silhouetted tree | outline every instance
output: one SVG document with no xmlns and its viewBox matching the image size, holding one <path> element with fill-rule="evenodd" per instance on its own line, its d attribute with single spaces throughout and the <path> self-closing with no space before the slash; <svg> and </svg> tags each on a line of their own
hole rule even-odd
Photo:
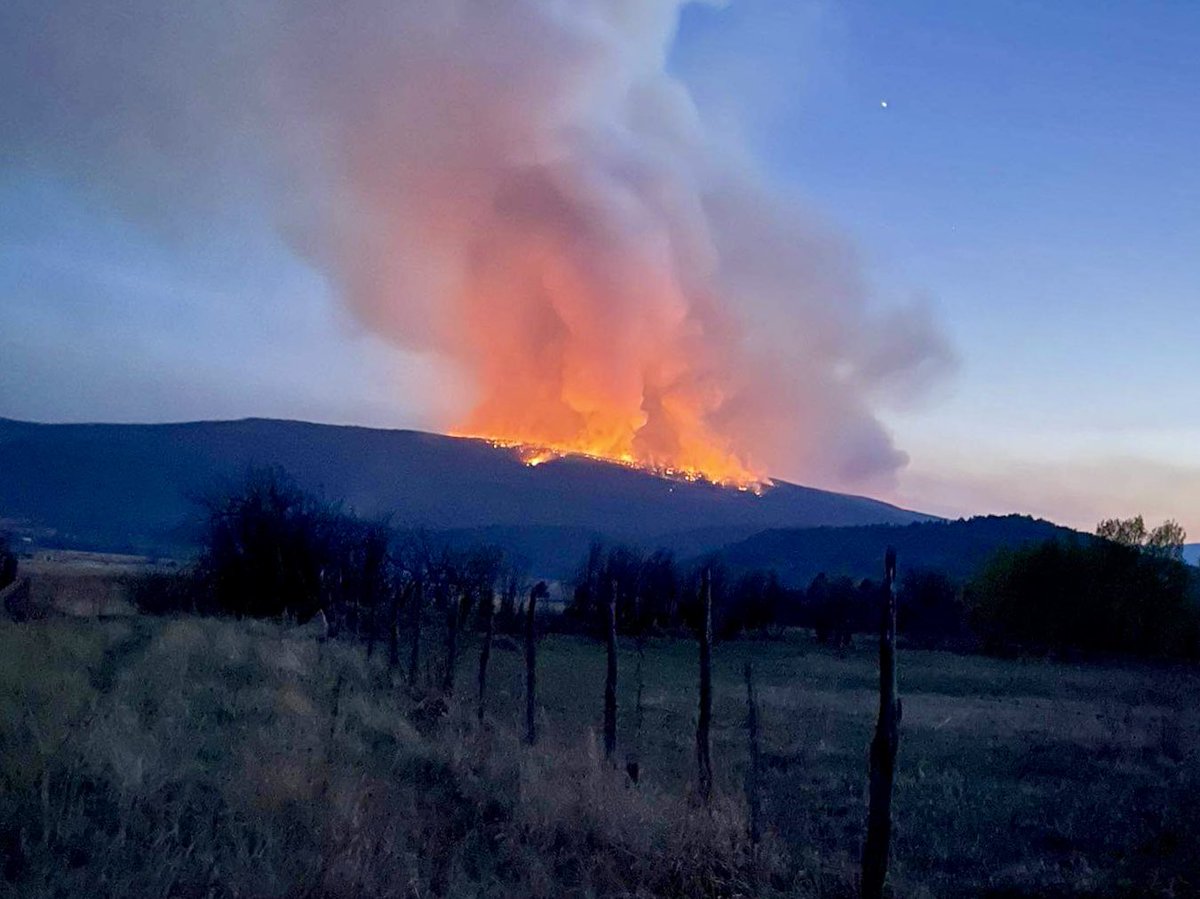
<svg viewBox="0 0 1200 899">
<path fill-rule="evenodd" d="M 1151 531 L 1146 540 L 1145 549 L 1152 554 L 1162 558 L 1183 562 L 1183 548 L 1187 538 L 1187 534 L 1184 528 L 1177 522 L 1173 520 L 1168 520 Z"/>
<path fill-rule="evenodd" d="M 500 633 L 511 634 L 517 632 L 517 596 L 519 595 L 523 578 L 519 571 L 511 565 L 503 574 L 500 603 L 497 615 L 496 628 Z"/>
<path fill-rule="evenodd" d="M 588 553 L 576 574 L 572 598 L 566 610 L 567 616 L 585 630 L 600 630 L 602 601 L 604 592 L 608 588 L 605 583 L 607 579 L 607 555 L 604 545 L 598 541 L 593 541 L 589 547 Z"/>
<path fill-rule="evenodd" d="M 205 501 L 207 515 L 196 572 L 204 597 L 201 609 L 253 617 L 293 616 L 302 622 L 323 610 L 335 631 L 349 617 L 358 632 L 373 622 L 373 610 L 387 597 L 390 579 L 389 530 L 385 523 L 365 523 L 342 511 L 338 506 L 301 489 L 291 477 L 277 467 L 250 470 L 242 482 L 231 489 L 215 493 Z"/>
<path fill-rule="evenodd" d="M 669 550 L 660 549 L 648 556 L 642 564 L 639 579 L 639 620 L 635 633 L 645 633 L 653 629 L 662 630 L 679 627 L 680 574 L 674 555 Z"/>
<path fill-rule="evenodd" d="M 745 631 L 757 631 L 764 636 L 782 627 L 787 599 L 786 594 L 773 571 L 751 571 L 742 575 L 730 586 L 722 602 L 721 637 L 732 637 Z"/>
<path fill-rule="evenodd" d="M 1106 519 L 1101 521 L 1096 528 L 1097 536 L 1124 546 L 1142 550 L 1160 558 L 1183 561 L 1183 547 L 1186 542 L 1187 536 L 1185 529 L 1175 520 L 1169 519 L 1154 529 L 1148 531 L 1142 515 L 1127 519 Z"/>
<path fill-rule="evenodd" d="M 1100 537 L 1128 547 L 1139 548 L 1145 543 L 1148 534 L 1144 520 L 1141 514 L 1128 519 L 1104 519 L 1097 525 L 1096 534 Z"/>
<path fill-rule="evenodd" d="M 592 544 L 587 555 L 577 571 L 570 603 L 566 611 L 568 620 L 578 629 L 601 635 L 605 634 L 608 595 L 615 590 L 618 634 L 643 634 L 650 630 L 676 627 L 681 624 L 679 603 L 680 579 L 673 555 L 669 551 L 660 550 L 648 556 L 639 549 L 627 546 L 606 547 L 598 542 Z"/>
<path fill-rule="evenodd" d="M 927 570 L 910 570 L 905 573 L 898 590 L 898 627 L 907 639 L 923 646 L 935 646 L 967 637 L 969 633 L 965 607 L 961 599 L 959 588 L 943 573 Z"/>
<path fill-rule="evenodd" d="M 850 577 L 827 578 L 822 574 L 817 577 L 810 588 L 808 602 L 818 640 L 839 649 L 849 646 L 853 633 L 866 629 L 866 621 L 876 589 L 868 579 L 856 585 Z"/>
</svg>

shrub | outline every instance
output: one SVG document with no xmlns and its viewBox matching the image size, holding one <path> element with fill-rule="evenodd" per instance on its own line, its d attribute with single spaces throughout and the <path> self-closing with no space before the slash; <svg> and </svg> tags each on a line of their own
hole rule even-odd
<svg viewBox="0 0 1200 899">
<path fill-rule="evenodd" d="M 7 534 L 0 533 L 0 591 L 16 580 L 18 565 L 16 554 L 11 548 L 9 538 Z"/>
<path fill-rule="evenodd" d="M 208 513 L 196 575 L 203 599 L 200 604 L 206 610 L 250 617 L 277 617 L 288 615 L 304 622 L 323 609 L 339 621 L 350 618 L 355 624 L 384 600 L 391 589 L 390 531 L 383 524 L 361 522 L 335 505 L 301 489 L 291 477 L 279 469 L 257 469 L 250 472 L 241 485 L 206 500 Z"/>
</svg>

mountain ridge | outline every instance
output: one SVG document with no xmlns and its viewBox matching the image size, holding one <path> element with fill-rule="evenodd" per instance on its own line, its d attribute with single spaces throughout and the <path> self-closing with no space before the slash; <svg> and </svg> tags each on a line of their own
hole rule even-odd
<svg viewBox="0 0 1200 899">
<path fill-rule="evenodd" d="M 780 482 L 760 496 L 703 482 L 675 480 L 612 463 L 570 456 L 529 467 L 513 451 L 476 438 L 455 437 L 408 429 L 385 429 L 261 418 L 153 424 L 50 424 L 0 419 L 0 517 L 58 543 L 106 549 L 165 552 L 184 550 L 193 543 L 199 509 L 194 498 L 235 480 L 253 465 L 277 465 L 287 470 L 304 486 L 372 517 L 388 515 L 399 525 L 460 532 L 492 528 L 567 528 L 581 535 L 646 541 L 664 534 L 707 528 L 746 534 L 772 527 L 909 523 L 935 518 L 873 499 Z"/>
<path fill-rule="evenodd" d="M 896 548 L 904 570 L 936 570 L 959 582 L 970 579 L 999 548 L 1015 549 L 1052 540 L 1091 541 L 1096 537 L 1028 515 L 976 516 L 969 519 L 929 521 L 898 525 L 768 529 L 722 547 L 716 555 L 726 566 L 735 571 L 773 569 L 786 586 L 804 587 L 818 574 L 878 579 L 886 548 Z"/>
</svg>

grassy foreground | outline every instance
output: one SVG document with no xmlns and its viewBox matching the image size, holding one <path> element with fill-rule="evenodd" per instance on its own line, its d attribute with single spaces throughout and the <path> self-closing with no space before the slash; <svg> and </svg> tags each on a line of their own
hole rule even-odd
<svg viewBox="0 0 1200 899">
<path fill-rule="evenodd" d="M 835 655 L 806 641 L 720 643 L 716 650 L 715 748 L 718 800 L 709 812 L 691 802 L 696 650 L 687 642 L 651 641 L 644 657 L 644 720 L 639 747 L 634 746 L 633 647 L 621 655 L 620 752 L 638 752 L 644 777 L 637 788 L 599 762 L 596 748 L 603 683 L 603 649 L 583 639 L 551 636 L 542 642 L 539 671 L 543 739 L 533 750 L 519 743 L 521 656 L 501 643 L 493 653 L 491 712 L 483 728 L 474 723 L 474 651 L 466 646 L 458 678 L 460 700 L 439 716 L 436 702 L 412 697 L 387 670 L 383 652 L 368 660 L 362 647 L 316 640 L 277 625 L 202 619 L 123 619 L 0 623 L 0 896 L 353 897 L 852 895 L 864 818 L 865 757 L 875 710 L 874 655 L 868 648 Z M 1199 892 L 1200 676 L 1186 669 L 1088 668 L 902 651 L 900 672 L 903 703 L 892 887 L 902 896 L 1191 895 Z M 745 835 L 742 663 L 754 658 L 762 706 L 768 839 L 752 856 Z"/>
</svg>

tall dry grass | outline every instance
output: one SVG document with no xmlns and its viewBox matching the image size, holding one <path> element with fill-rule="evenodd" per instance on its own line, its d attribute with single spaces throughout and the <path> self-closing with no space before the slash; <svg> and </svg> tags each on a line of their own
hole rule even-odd
<svg viewBox="0 0 1200 899">
<path fill-rule="evenodd" d="M 43 897 L 723 896 L 764 895 L 791 886 L 788 864 L 776 845 L 752 862 L 741 803 L 727 798 L 704 811 L 685 794 L 638 788 L 600 761 L 593 739 L 585 733 L 573 748 L 540 749 L 524 746 L 512 726 L 488 718 L 481 727 L 469 702 L 437 716 L 417 714 L 429 704 L 356 646 L 298 638 L 276 625 L 214 620 L 133 620 L 101 622 L 52 621 L 0 626 L 0 856 L 0 896 Z"/>
</svg>

